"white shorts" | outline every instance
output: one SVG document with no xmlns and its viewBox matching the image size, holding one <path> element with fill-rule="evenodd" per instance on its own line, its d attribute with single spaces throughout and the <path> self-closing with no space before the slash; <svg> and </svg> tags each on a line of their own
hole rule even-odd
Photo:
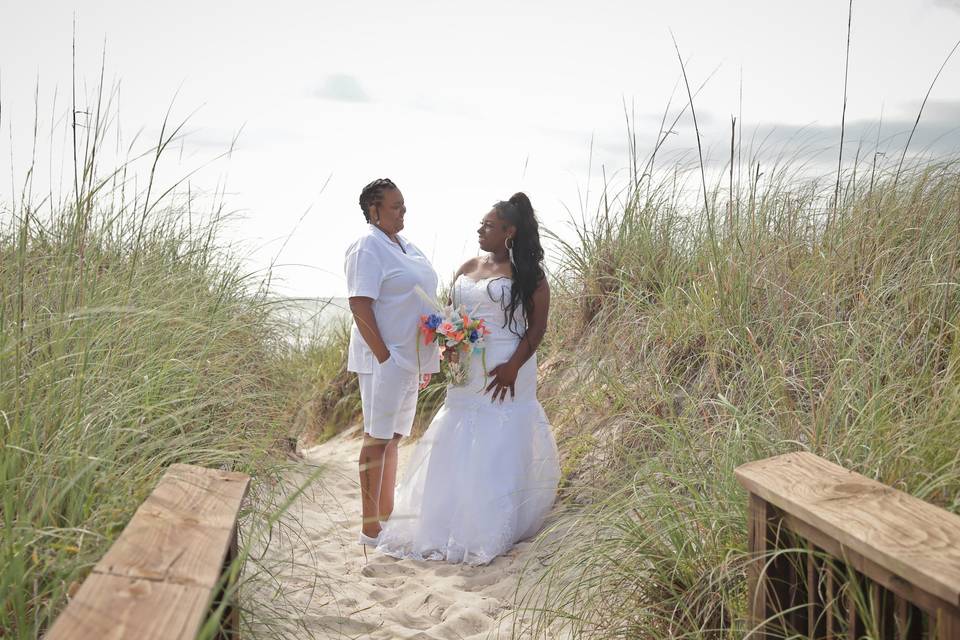
<svg viewBox="0 0 960 640">
<path fill-rule="evenodd" d="M 373 438 L 384 439 L 392 439 L 396 433 L 407 437 L 410 433 L 415 414 L 419 382 L 419 376 L 396 365 L 391 358 L 381 364 L 374 360 L 373 373 L 358 373 L 363 416 L 364 432 Z"/>
</svg>

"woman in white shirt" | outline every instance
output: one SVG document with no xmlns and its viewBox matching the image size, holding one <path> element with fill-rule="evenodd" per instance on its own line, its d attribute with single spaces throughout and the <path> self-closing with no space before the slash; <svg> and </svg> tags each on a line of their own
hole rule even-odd
<svg viewBox="0 0 960 640">
<path fill-rule="evenodd" d="M 433 298 L 437 292 L 438 276 L 423 253 L 398 233 L 403 229 L 406 210 L 402 194 L 390 179 L 377 179 L 363 188 L 358 202 L 368 223 L 367 231 L 347 248 L 345 264 L 350 309 L 354 319 L 348 354 L 348 370 L 358 373 L 365 433 L 359 459 L 359 466 L 363 517 L 360 544 L 377 545 L 382 522 L 387 520 L 392 512 L 397 468 L 397 447 L 400 438 L 410 433 L 415 412 L 418 391 L 439 368 L 439 351 L 435 344 L 418 346 L 419 336 L 417 326 L 420 316 L 434 311 L 417 292 L 418 287 Z"/>
</svg>

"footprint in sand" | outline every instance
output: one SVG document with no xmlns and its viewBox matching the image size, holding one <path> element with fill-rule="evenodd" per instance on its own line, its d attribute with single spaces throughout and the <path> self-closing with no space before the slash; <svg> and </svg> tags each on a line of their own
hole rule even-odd
<svg viewBox="0 0 960 640">
<path fill-rule="evenodd" d="M 389 613 L 389 619 L 392 624 L 407 629 L 412 629 L 418 631 L 426 631 L 437 625 L 437 619 L 433 619 L 425 616 L 416 616 L 409 612 L 397 609 Z"/>
<path fill-rule="evenodd" d="M 374 623 L 360 621 L 348 616 L 342 616 L 329 615 L 325 616 L 312 616 L 304 618 L 304 622 L 310 625 L 311 629 L 315 629 L 318 635 L 323 633 L 334 634 L 333 637 L 363 637 L 363 634 L 367 634 L 377 629 L 378 625 Z"/>
<path fill-rule="evenodd" d="M 479 568 L 471 565 L 462 565 L 448 564 L 444 563 L 439 565 L 433 573 L 439 577 L 460 576 L 474 575 Z"/>
<path fill-rule="evenodd" d="M 385 561 L 373 560 L 363 568 L 361 572 L 364 576 L 373 577 L 385 577 L 410 576 L 417 573 L 414 568 L 396 561 Z"/>
<path fill-rule="evenodd" d="M 425 591 L 425 586 L 423 584 L 424 590 L 419 590 L 407 596 L 402 600 L 401 604 L 402 610 L 410 612 L 422 612 L 430 616 L 435 618 L 435 622 L 439 621 L 444 613 L 451 604 L 453 604 L 453 600 L 445 596 Z"/>
<path fill-rule="evenodd" d="M 372 583 L 379 587 L 387 589 L 398 589 L 405 585 L 405 581 L 401 576 L 396 578 L 385 578 L 376 580 Z"/>
<path fill-rule="evenodd" d="M 380 607 L 392 608 L 400 601 L 401 596 L 382 589 L 375 589 L 369 593 L 369 597 L 375 601 Z"/>
<path fill-rule="evenodd" d="M 491 573 L 482 574 L 466 577 L 461 583 L 463 591 L 474 592 L 482 590 L 487 587 L 497 584 L 502 581 L 503 576 L 497 573 Z"/>
<path fill-rule="evenodd" d="M 491 626 L 493 621 L 489 618 L 478 612 L 469 610 L 460 610 L 445 616 L 440 625 L 434 627 L 435 630 L 446 629 L 454 630 L 458 633 L 465 635 L 469 635 L 478 634 Z"/>
</svg>

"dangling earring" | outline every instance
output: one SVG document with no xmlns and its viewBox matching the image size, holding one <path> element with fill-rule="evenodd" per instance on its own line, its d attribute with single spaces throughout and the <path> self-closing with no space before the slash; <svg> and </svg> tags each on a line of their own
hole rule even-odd
<svg viewBox="0 0 960 640">
<path fill-rule="evenodd" d="M 515 263 L 514 259 L 512 237 L 505 238 L 505 246 L 508 251 L 509 259 L 511 264 L 515 267 Z"/>
</svg>

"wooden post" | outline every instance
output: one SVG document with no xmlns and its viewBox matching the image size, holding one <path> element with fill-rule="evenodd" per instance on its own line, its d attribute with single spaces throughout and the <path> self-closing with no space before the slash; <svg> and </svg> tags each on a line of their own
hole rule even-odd
<svg viewBox="0 0 960 640">
<path fill-rule="evenodd" d="M 824 571 L 825 567 L 824 563 L 816 557 L 817 549 L 813 544 L 808 542 L 806 564 L 807 569 L 806 580 L 808 599 L 806 624 L 808 636 L 811 640 L 820 640 L 826 637 L 827 631 L 827 618 L 829 614 L 828 603 L 825 603 L 826 576 Z"/>
<path fill-rule="evenodd" d="M 751 561 L 748 567 L 748 595 L 751 627 L 757 630 L 755 636 L 759 640 L 767 640 L 767 620 L 773 613 L 767 593 L 769 585 L 765 570 L 765 566 L 770 551 L 768 538 L 769 504 L 752 493 L 749 496 L 748 527 L 748 544 Z"/>
<path fill-rule="evenodd" d="M 808 603 L 810 599 L 807 578 L 806 552 L 802 551 L 785 552 L 786 549 L 799 549 L 803 546 L 789 530 L 783 527 L 781 522 L 777 535 L 778 546 L 781 551 L 777 559 L 780 563 L 778 574 L 780 582 L 776 590 L 780 597 L 783 614 L 782 621 L 786 635 L 799 633 L 808 634 Z"/>
<path fill-rule="evenodd" d="M 894 637 L 898 640 L 921 640 L 923 633 L 922 616 L 922 612 L 905 599 L 895 596 L 893 606 L 894 632 Z"/>
<path fill-rule="evenodd" d="M 847 640 L 860 640 L 865 635 L 866 631 L 863 621 L 861 603 L 865 602 L 868 596 L 864 591 L 864 583 L 854 571 L 850 570 L 851 575 L 847 577 L 845 597 L 844 595 L 846 606 L 846 629 Z"/>
<path fill-rule="evenodd" d="M 228 601 L 220 623 L 221 628 L 218 636 L 219 640 L 238 640 L 240 636 L 240 609 L 232 599 L 232 590 L 235 586 L 235 581 L 227 578 L 224 583 L 223 587 L 215 599 L 212 607 L 216 608 L 226 597 Z M 223 566 L 223 575 L 228 577 L 232 564 L 238 556 L 238 525 L 234 524 Z"/>
<path fill-rule="evenodd" d="M 883 640 L 897 640 L 893 595 L 887 590 L 875 582 L 871 582 L 868 587 L 870 607 L 869 611 L 870 619 L 874 622 L 876 627 L 877 637 Z"/>
<path fill-rule="evenodd" d="M 836 569 L 831 562 L 824 562 L 825 578 L 825 598 L 826 620 L 826 636 L 827 640 L 836 640 L 840 637 L 837 622 L 841 602 L 838 598 L 838 590 L 835 575 Z"/>
<path fill-rule="evenodd" d="M 936 640 L 960 640 L 960 614 L 956 611 L 948 611 L 944 609 L 940 609 L 937 613 L 936 620 L 937 631 L 935 636 Z"/>
<path fill-rule="evenodd" d="M 235 601 L 231 601 L 228 613 L 228 628 L 233 639 L 239 640 L 240 636 L 240 608 Z M 238 557 L 238 533 L 239 525 L 238 523 L 234 525 L 233 533 L 230 544 L 227 562 L 228 568 Z M 230 584 L 232 589 L 235 584 Z"/>
<path fill-rule="evenodd" d="M 807 613 L 799 606 L 805 601 L 797 563 L 799 559 L 782 552 L 786 535 L 780 518 L 773 506 L 751 493 L 749 505 L 749 546 L 752 559 L 749 570 L 748 585 L 752 626 L 757 630 L 754 637 L 765 639 L 781 635 L 771 631 L 804 624 Z"/>
</svg>

